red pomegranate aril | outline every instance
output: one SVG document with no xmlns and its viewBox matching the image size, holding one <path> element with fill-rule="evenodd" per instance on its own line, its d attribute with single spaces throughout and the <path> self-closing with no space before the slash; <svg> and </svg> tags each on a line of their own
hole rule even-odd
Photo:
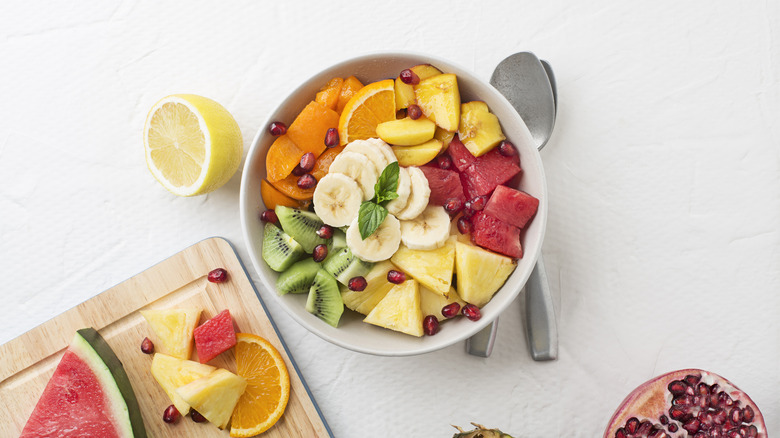
<svg viewBox="0 0 780 438">
<path fill-rule="evenodd" d="M 679 380 L 676 380 L 669 383 L 668 388 L 669 392 L 673 394 L 673 395 L 677 395 L 684 394 L 687 387 L 687 384 Z"/>
<path fill-rule="evenodd" d="M 367 287 L 367 283 L 366 279 L 362 276 L 352 277 L 348 282 L 348 288 L 353 291 L 363 291 Z"/>
<path fill-rule="evenodd" d="M 142 342 L 140 349 L 145 354 L 153 354 L 154 352 L 154 346 L 152 341 L 147 337 L 145 337 Z"/>
<path fill-rule="evenodd" d="M 295 168 L 290 172 L 294 175 L 297 176 L 301 176 L 307 173 L 307 171 L 302 168 L 301 168 L 300 164 L 299 164 L 295 166 Z"/>
<path fill-rule="evenodd" d="M 507 157 L 511 157 L 517 154 L 516 148 L 514 146 L 511 142 L 506 141 L 502 141 L 499 145 L 498 148 L 498 152 L 502 155 Z"/>
<path fill-rule="evenodd" d="M 285 134 L 287 130 L 287 128 L 285 124 L 281 122 L 272 122 L 269 126 L 269 132 L 274 136 L 280 136 Z"/>
<path fill-rule="evenodd" d="M 317 262 L 321 262 L 322 261 L 326 258 L 328 253 L 328 249 L 326 245 L 324 244 L 319 244 L 314 247 L 313 252 L 313 260 Z"/>
<path fill-rule="evenodd" d="M 457 224 L 458 231 L 462 234 L 467 234 L 471 233 L 472 229 L 472 223 L 467 217 L 463 216 L 458 219 Z"/>
<path fill-rule="evenodd" d="M 426 335 L 431 336 L 435 335 L 439 330 L 439 322 L 437 318 L 433 315 L 427 315 L 423 321 L 423 325 L 424 331 Z"/>
<path fill-rule="evenodd" d="M 403 83 L 411 85 L 415 85 L 419 84 L 420 80 L 419 76 L 410 69 L 405 69 L 400 72 L 399 77 Z"/>
<path fill-rule="evenodd" d="M 395 270 L 390 270 L 387 275 L 387 280 L 392 283 L 396 284 L 400 284 L 405 282 L 406 280 L 406 276 L 403 272 Z"/>
<path fill-rule="evenodd" d="M 480 309 L 476 306 L 472 304 L 466 304 L 462 309 L 462 314 L 472 321 L 477 321 L 481 318 L 481 314 Z"/>
<path fill-rule="evenodd" d="M 302 189 L 305 190 L 313 188 L 317 182 L 316 178 L 310 174 L 305 174 L 300 177 L 297 181 L 297 186 Z"/>
<path fill-rule="evenodd" d="M 451 169 L 453 164 L 450 156 L 446 154 L 437 157 L 436 160 L 438 167 L 444 170 L 448 170 Z"/>
<path fill-rule="evenodd" d="M 453 302 L 443 307 L 441 311 L 442 315 L 446 318 L 452 318 L 458 315 L 458 314 L 460 310 L 460 304 L 456 302 Z"/>
<path fill-rule="evenodd" d="M 459 212 L 463 209 L 463 201 L 458 198 L 450 198 L 445 202 L 444 207 L 445 211 L 451 215 L 457 214 Z"/>
<path fill-rule="evenodd" d="M 663 425 L 669 424 L 668 423 L 669 421 L 667 416 L 665 415 L 661 415 L 659 419 L 659 422 Z"/>
<path fill-rule="evenodd" d="M 754 419 L 755 415 L 753 410 L 750 406 L 746 406 L 743 412 L 743 421 L 747 423 L 751 423 Z"/>
<path fill-rule="evenodd" d="M 266 210 L 262 212 L 260 217 L 261 221 L 275 224 L 278 223 L 278 218 L 274 210 Z"/>
<path fill-rule="evenodd" d="M 207 419 L 201 414 L 192 408 L 190 411 L 190 415 L 192 420 L 197 423 L 202 423 L 207 421 Z"/>
<path fill-rule="evenodd" d="M 678 426 L 674 423 L 672 423 L 668 425 L 667 429 L 669 432 L 673 432 L 673 433 L 677 431 L 678 430 Z"/>
<path fill-rule="evenodd" d="M 327 225 L 323 225 L 320 229 L 316 231 L 316 234 L 321 238 L 326 240 L 332 238 L 333 234 L 333 229 L 331 226 Z"/>
<path fill-rule="evenodd" d="M 326 133 L 324 140 L 325 145 L 329 148 L 334 147 L 338 145 L 340 141 L 339 134 L 336 128 L 329 128 Z"/>
<path fill-rule="evenodd" d="M 628 438 L 628 436 L 626 431 L 624 428 L 620 428 L 616 431 L 615 438 Z"/>
<path fill-rule="evenodd" d="M 407 109 L 407 114 L 412 120 L 416 120 L 420 118 L 423 114 L 421 109 L 418 105 L 414 104 L 411 104 Z"/>
<path fill-rule="evenodd" d="M 171 424 L 177 422 L 180 416 L 180 412 L 178 410 L 174 405 L 169 405 L 165 410 L 163 414 L 163 422 Z"/>
<path fill-rule="evenodd" d="M 483 210 L 486 204 L 487 200 L 486 196 L 478 196 L 468 201 L 469 205 L 469 207 L 468 208 L 474 211 L 479 211 Z"/>
<path fill-rule="evenodd" d="M 208 273 L 208 281 L 214 283 L 222 283 L 227 281 L 228 277 L 228 273 L 225 269 L 221 268 L 216 268 Z"/>
<path fill-rule="evenodd" d="M 307 152 L 301 157 L 299 167 L 306 172 L 311 171 L 314 167 L 316 160 L 316 158 L 312 152 Z"/>
<path fill-rule="evenodd" d="M 684 423 L 682 427 L 691 434 L 695 434 L 699 430 L 701 423 L 698 419 L 692 419 Z"/>
<path fill-rule="evenodd" d="M 631 417 L 626 423 L 625 428 L 628 433 L 633 434 L 639 429 L 640 421 L 635 417 Z"/>
</svg>

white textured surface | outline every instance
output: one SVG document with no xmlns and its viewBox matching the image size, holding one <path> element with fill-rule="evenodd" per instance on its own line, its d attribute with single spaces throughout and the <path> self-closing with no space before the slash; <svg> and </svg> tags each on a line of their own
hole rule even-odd
<svg viewBox="0 0 780 438">
<path fill-rule="evenodd" d="M 555 363 L 535 363 L 528 357 L 519 304 L 504 314 L 492 358 L 467 357 L 461 345 L 415 358 L 383 358 L 358 354 L 332 346 L 302 329 L 268 299 L 268 305 L 336 436 L 452 436 L 451 424 L 485 423 L 519 436 L 599 436 L 615 407 L 634 386 L 663 371 L 696 366 L 718 372 L 749 392 L 765 414 L 770 432 L 780 433 L 780 190 L 780 3 L 769 1 L 562 2 L 564 1 L 492 2 L 396 2 L 371 5 L 361 2 L 59 2 L 13 1 L 0 3 L 0 275 L 2 296 L 0 342 L 6 341 L 199 240 L 219 234 L 233 241 L 246 264 L 249 258 L 241 238 L 238 209 L 239 174 L 214 194 L 191 199 L 176 198 L 161 188 L 145 167 L 140 133 L 147 110 L 160 96 L 187 91 L 217 99 L 236 116 L 247 146 L 267 113 L 299 82 L 340 59 L 376 50 L 406 49 L 435 54 L 472 69 L 487 80 L 501 58 L 528 49 L 551 62 L 558 79 L 560 103 L 555 135 L 542 153 L 549 182 L 550 219 L 543 252 L 557 303 L 561 358 Z"/>
</svg>

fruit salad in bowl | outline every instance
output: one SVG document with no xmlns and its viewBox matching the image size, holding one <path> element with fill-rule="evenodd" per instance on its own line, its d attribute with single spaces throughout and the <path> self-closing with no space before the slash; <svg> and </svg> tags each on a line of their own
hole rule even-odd
<svg viewBox="0 0 780 438">
<path fill-rule="evenodd" d="M 432 56 L 403 53 L 386 53 L 363 56 L 339 63 L 312 77 L 290 94 L 261 126 L 248 153 L 241 182 L 241 220 L 247 246 L 264 291 L 275 298 L 292 317 L 310 331 L 335 344 L 356 351 L 380 355 L 410 355 L 433 351 L 463 340 L 485 327 L 515 299 L 531 272 L 540 251 L 547 215 L 546 187 L 541 160 L 526 125 L 507 100 L 490 85 L 463 68 Z"/>
</svg>

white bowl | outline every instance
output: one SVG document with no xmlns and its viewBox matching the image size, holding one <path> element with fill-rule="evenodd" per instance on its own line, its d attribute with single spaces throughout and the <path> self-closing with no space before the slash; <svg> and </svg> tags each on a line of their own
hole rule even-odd
<svg viewBox="0 0 780 438">
<path fill-rule="evenodd" d="M 299 323 L 313 333 L 332 343 L 357 352 L 388 356 L 414 355 L 434 351 L 467 339 L 485 327 L 513 302 L 530 275 L 541 249 L 547 218 L 547 190 L 542 163 L 538 152 L 530 140 L 530 134 L 524 122 L 506 99 L 486 81 L 476 77 L 469 71 L 442 59 L 426 55 L 406 53 L 378 53 L 350 59 L 328 68 L 312 77 L 297 88 L 274 110 L 260 127 L 249 150 L 243 170 L 240 193 L 240 210 L 243 233 L 252 262 L 259 275 L 265 298 L 272 297 Z M 268 125 L 274 121 L 281 121 L 289 126 L 299 112 L 332 77 L 347 77 L 353 74 L 365 84 L 394 77 L 403 69 L 422 63 L 432 64 L 444 72 L 456 73 L 462 101 L 483 100 L 499 119 L 507 139 L 516 145 L 520 155 L 523 174 L 519 188 L 540 200 L 538 212 L 523 234 L 524 257 L 518 261 L 517 267 L 505 284 L 481 310 L 482 317 L 477 323 L 462 317 L 443 323 L 437 335 L 418 338 L 362 322 L 362 315 L 346 309 L 337 328 L 332 327 L 305 310 L 306 294 L 290 294 L 279 296 L 276 292 L 275 284 L 278 274 L 269 268 L 262 258 L 263 223 L 259 220 L 259 214 L 265 209 L 260 196 L 260 181 L 266 177 L 265 156 L 274 139 L 268 132 Z"/>
</svg>

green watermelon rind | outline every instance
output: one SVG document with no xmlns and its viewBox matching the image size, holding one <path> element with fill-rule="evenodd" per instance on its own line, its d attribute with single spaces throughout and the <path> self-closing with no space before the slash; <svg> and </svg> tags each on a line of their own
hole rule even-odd
<svg viewBox="0 0 780 438">
<path fill-rule="evenodd" d="M 143 438 L 147 437 L 140 409 L 129 379 L 122 364 L 104 338 L 93 328 L 85 328 L 78 331 L 71 346 L 76 354 L 89 365 L 103 386 L 103 390 L 110 401 L 114 416 L 126 437 Z"/>
</svg>

